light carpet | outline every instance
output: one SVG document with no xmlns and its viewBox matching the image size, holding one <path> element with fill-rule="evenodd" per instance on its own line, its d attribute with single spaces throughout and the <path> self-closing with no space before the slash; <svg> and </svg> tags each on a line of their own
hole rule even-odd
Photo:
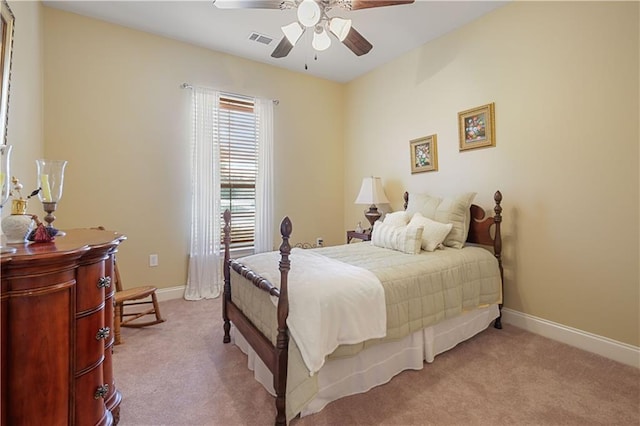
<svg viewBox="0 0 640 426">
<path fill-rule="evenodd" d="M 329 404 L 322 412 L 290 422 L 295 426 L 312 425 L 640 425 L 640 370 L 551 340 L 505 324 L 503 331 L 490 328 L 442 355 L 419 371 L 407 371 L 366 393 L 345 398 Z M 272 425 L 275 417 L 274 399 L 256 382 L 248 369 L 246 356 L 233 345 L 222 343 L 221 299 L 192 302 L 179 299 L 161 302 L 160 307 L 165 323 L 141 329 L 122 328 L 123 344 L 114 348 L 114 365 L 116 384 L 123 396 L 120 426 Z"/>
</svg>

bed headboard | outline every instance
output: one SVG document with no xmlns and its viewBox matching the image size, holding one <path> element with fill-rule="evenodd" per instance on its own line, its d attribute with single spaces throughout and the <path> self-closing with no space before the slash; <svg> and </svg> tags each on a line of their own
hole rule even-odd
<svg viewBox="0 0 640 426">
<path fill-rule="evenodd" d="M 473 203 L 470 207 L 470 213 L 471 217 L 467 241 L 469 243 L 489 246 L 493 247 L 493 252 L 499 263 L 501 272 L 502 273 L 501 255 L 502 245 L 500 227 L 502 219 L 502 206 L 501 208 L 502 195 L 500 191 L 496 191 L 494 195 L 495 205 L 493 209 L 495 215 L 487 217 L 484 209 Z M 404 196 L 404 210 L 408 207 L 409 193 L 405 191 Z"/>
</svg>

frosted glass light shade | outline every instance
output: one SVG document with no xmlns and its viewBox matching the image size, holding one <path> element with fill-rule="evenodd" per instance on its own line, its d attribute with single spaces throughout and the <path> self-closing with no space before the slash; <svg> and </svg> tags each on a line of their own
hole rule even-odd
<svg viewBox="0 0 640 426">
<path fill-rule="evenodd" d="M 6 203 L 10 196 L 10 181 L 11 177 L 10 168 L 10 160 L 12 149 L 12 145 L 0 145 L 0 183 L 1 187 L 0 202 L 0 210 L 5 203 Z"/>
<path fill-rule="evenodd" d="M 327 32 L 323 29 L 319 32 L 314 32 L 313 40 L 312 41 L 312 45 L 316 50 L 321 51 L 325 50 L 329 48 L 331 44 L 331 40 Z"/>
<path fill-rule="evenodd" d="M 373 204 L 390 203 L 383 189 L 380 177 L 365 177 L 363 179 L 360 191 L 355 201 L 355 204 Z"/>
<path fill-rule="evenodd" d="M 316 1 L 312 0 L 305 0 L 298 5 L 297 11 L 297 15 L 299 22 L 303 25 L 307 27 L 313 27 L 320 21 L 321 17 L 321 11 L 320 7 Z"/>
<path fill-rule="evenodd" d="M 282 27 L 281 28 L 284 34 L 292 45 L 295 45 L 298 40 L 303 33 L 304 30 L 298 22 L 294 22 L 290 24 Z"/>
<path fill-rule="evenodd" d="M 37 162 L 38 185 L 42 188 L 38 194 L 40 201 L 50 203 L 58 202 L 62 196 L 64 176 L 64 171 L 68 161 L 60 160 L 56 160 L 40 159 L 35 161 Z"/>
<path fill-rule="evenodd" d="M 329 25 L 330 30 L 341 42 L 345 39 L 349 32 L 351 28 L 351 20 L 335 17 L 330 20 Z"/>
</svg>

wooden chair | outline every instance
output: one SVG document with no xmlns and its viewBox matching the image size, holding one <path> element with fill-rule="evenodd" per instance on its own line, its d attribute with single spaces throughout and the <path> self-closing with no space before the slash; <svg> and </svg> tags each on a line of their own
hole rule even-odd
<svg viewBox="0 0 640 426">
<path fill-rule="evenodd" d="M 156 288 L 152 286 L 143 286 L 126 289 L 123 288 L 117 262 L 114 262 L 114 269 L 116 292 L 114 298 L 115 307 L 114 318 L 114 337 L 116 345 L 122 343 L 120 331 L 120 327 L 131 327 L 138 328 L 158 324 L 166 321 L 161 316 L 156 295 Z M 144 321 L 135 321 L 147 315 L 153 315 L 155 319 Z M 127 313 L 124 308 L 131 308 L 133 306 L 137 306 L 135 310 L 129 309 Z M 140 309 L 141 306 L 152 305 L 149 307 Z"/>
</svg>

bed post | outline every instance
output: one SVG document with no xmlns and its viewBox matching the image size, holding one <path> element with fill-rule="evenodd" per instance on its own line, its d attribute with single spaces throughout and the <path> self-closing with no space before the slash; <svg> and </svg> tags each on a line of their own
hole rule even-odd
<svg viewBox="0 0 640 426">
<path fill-rule="evenodd" d="M 288 349 L 289 339 L 288 328 L 286 323 L 289 311 L 288 290 L 288 273 L 290 269 L 290 262 L 289 257 L 291 250 L 289 240 L 292 230 L 292 224 L 289 218 L 285 217 L 282 222 L 280 229 L 282 237 L 282 243 L 280 247 L 281 259 L 279 263 L 279 269 L 281 274 L 280 281 L 280 292 L 277 309 L 278 332 L 276 344 L 276 362 L 274 374 L 274 386 L 276 394 L 276 425 L 286 425 L 286 414 L 285 410 L 286 400 L 287 366 L 288 368 Z"/>
<path fill-rule="evenodd" d="M 504 300 L 504 282 L 502 261 L 502 257 L 501 253 L 502 247 L 501 232 L 500 227 L 502 219 L 501 212 L 502 212 L 502 208 L 500 204 L 502 200 L 502 195 L 499 190 L 494 193 L 494 199 L 495 203 L 494 212 L 495 233 L 494 238 L 494 254 L 498 261 L 501 279 L 502 297 Z M 499 303 L 500 314 L 493 324 L 496 329 L 502 329 L 501 318 L 501 312 L 503 303 Z"/>
<path fill-rule="evenodd" d="M 223 213 L 224 221 L 224 262 L 223 266 L 224 278 L 224 285 L 222 301 L 222 310 L 224 325 L 223 324 L 224 332 L 223 343 L 230 343 L 230 321 L 227 312 L 227 303 L 230 303 L 231 299 L 230 272 L 230 267 L 229 263 L 230 255 L 230 228 L 231 214 L 228 209 Z"/>
</svg>

